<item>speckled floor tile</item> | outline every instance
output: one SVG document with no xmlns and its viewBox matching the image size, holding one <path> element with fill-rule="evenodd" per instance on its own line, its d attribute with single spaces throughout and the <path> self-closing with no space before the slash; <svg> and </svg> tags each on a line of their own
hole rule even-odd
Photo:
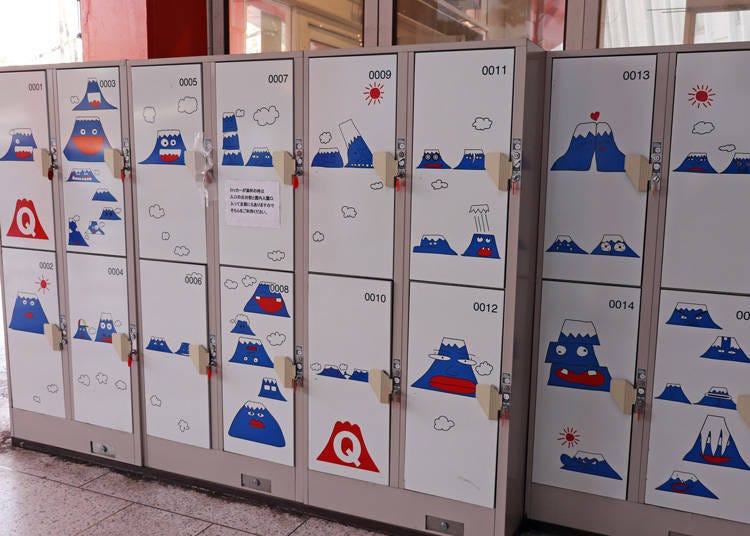
<svg viewBox="0 0 750 536">
<path fill-rule="evenodd" d="M 287 536 L 305 521 L 305 517 L 277 511 L 267 507 L 240 501 L 233 501 L 192 490 L 148 480 L 136 479 L 111 472 L 87 484 L 84 488 L 135 502 L 194 517 L 233 528 L 250 532 L 259 536 Z"/>
<path fill-rule="evenodd" d="M 212 525 L 199 534 L 199 536 L 247 536 L 251 534 L 247 532 L 241 531 L 218 525 Z"/>
<path fill-rule="evenodd" d="M 211 525 L 210 523 L 181 515 L 137 504 L 133 504 L 129 506 L 92 526 L 79 534 L 83 536 L 120 536 L 153 534 L 151 535 L 195 536 Z"/>
<path fill-rule="evenodd" d="M 96 478 L 109 472 L 107 468 L 64 460 L 60 458 L 24 449 L 7 447 L 9 448 L 0 448 L 0 468 L 6 468 L 78 487 Z"/>
<path fill-rule="evenodd" d="M 356 528 L 317 518 L 312 518 L 307 521 L 298 529 L 293 534 L 293 536 L 386 536 L 381 533 Z"/>
<path fill-rule="evenodd" d="M 49 480 L 6 469 L 0 469 L 0 533 L 4 535 L 49 535 L 64 536 L 76 534 L 129 505 L 127 501 L 111 497 L 104 496 Z"/>
</svg>

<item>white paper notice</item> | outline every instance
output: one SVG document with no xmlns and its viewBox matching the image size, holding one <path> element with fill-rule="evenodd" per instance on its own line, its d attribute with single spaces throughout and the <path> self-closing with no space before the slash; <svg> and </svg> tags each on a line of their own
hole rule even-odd
<svg viewBox="0 0 750 536">
<path fill-rule="evenodd" d="M 227 225 L 245 227 L 280 228 L 281 224 L 280 213 L 280 187 L 278 181 L 263 181 L 227 180 L 225 192 L 225 220 Z"/>
</svg>

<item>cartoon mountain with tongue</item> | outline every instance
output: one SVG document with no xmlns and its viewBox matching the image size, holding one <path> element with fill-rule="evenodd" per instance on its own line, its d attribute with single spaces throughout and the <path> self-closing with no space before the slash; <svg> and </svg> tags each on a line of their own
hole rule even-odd
<svg viewBox="0 0 750 536">
<path fill-rule="evenodd" d="M 116 330 L 112 316 L 110 313 L 102 313 L 95 338 L 96 342 L 112 343 L 112 337 Z"/>
<path fill-rule="evenodd" d="M 547 385 L 587 390 L 609 391 L 611 378 L 608 368 L 600 365 L 596 356 L 594 347 L 600 345 L 600 341 L 595 326 L 592 322 L 570 319 L 565 319 L 557 341 L 551 341 L 548 346 L 545 362 L 552 364 Z"/>
<path fill-rule="evenodd" d="M 444 337 L 437 352 L 428 356 L 433 361 L 429 368 L 417 381 L 413 383 L 412 387 L 469 397 L 475 397 L 477 381 L 473 368 L 476 362 L 471 358 L 464 340 Z"/>
<path fill-rule="evenodd" d="M 63 152 L 68 161 L 75 162 L 104 162 L 104 150 L 111 148 L 110 144 L 104 131 L 103 125 L 99 117 L 80 117 L 75 120 L 70 137 Z"/>
<path fill-rule="evenodd" d="M 283 296 L 280 293 L 272 291 L 269 283 L 260 283 L 255 291 L 253 295 L 244 307 L 244 312 L 263 314 L 273 316 L 288 317 L 290 316 L 287 310 Z"/>
<path fill-rule="evenodd" d="M 229 429 L 228 434 L 233 437 L 276 447 L 284 447 L 286 443 L 280 426 L 274 417 L 264 404 L 252 401 L 248 401 L 244 405 L 236 414 Z"/>
<path fill-rule="evenodd" d="M 655 489 L 660 491 L 697 496 L 713 499 L 719 499 L 716 495 L 703 485 L 696 475 L 678 471 L 674 471 L 671 475 L 669 479 Z"/>
<path fill-rule="evenodd" d="M 750 468 L 745 462 L 739 452 L 724 417 L 708 414 L 691 450 L 684 456 L 682 460 L 711 465 L 746 470 L 750 470 Z"/>
<path fill-rule="evenodd" d="M 591 168 L 592 160 L 596 158 L 596 170 L 602 172 L 624 172 L 625 155 L 619 149 L 616 144 L 611 126 L 605 122 L 597 122 L 600 112 L 593 112 L 590 117 L 595 121 L 580 123 L 576 126 L 567 151 L 555 161 L 551 169 L 563 171 L 587 171 Z"/>
<path fill-rule="evenodd" d="M 674 171 L 696 173 L 706 173 L 715 174 L 716 170 L 712 166 L 708 160 L 707 153 L 692 152 L 687 155 L 683 161 Z"/>
<path fill-rule="evenodd" d="M 9 147 L 5 155 L 0 160 L 7 161 L 33 161 L 33 149 L 37 148 L 31 129 L 27 128 L 16 128 L 10 130 L 11 142 Z"/>
<path fill-rule="evenodd" d="M 140 164 L 153 164 L 182 165 L 186 164 L 184 159 L 186 148 L 180 130 L 158 130 L 153 152 L 147 158 L 140 162 Z"/>
<path fill-rule="evenodd" d="M 98 80 L 94 78 L 90 78 L 87 83 L 86 91 L 78 104 L 73 109 L 73 111 L 86 110 L 84 111 L 95 110 L 105 110 L 116 109 L 116 107 L 109 103 L 103 95 L 99 84 Z"/>
<path fill-rule="evenodd" d="M 732 160 L 722 173 L 727 174 L 750 174 L 750 153 L 735 153 Z"/>
<path fill-rule="evenodd" d="M 719 336 L 715 340 L 713 344 L 700 356 L 705 358 L 746 363 L 750 363 L 749 359 L 734 337 Z"/>
</svg>

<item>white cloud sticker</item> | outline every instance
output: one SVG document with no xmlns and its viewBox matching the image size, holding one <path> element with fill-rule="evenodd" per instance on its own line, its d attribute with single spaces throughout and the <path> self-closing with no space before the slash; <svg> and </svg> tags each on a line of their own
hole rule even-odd
<svg viewBox="0 0 750 536">
<path fill-rule="evenodd" d="M 150 106 L 148 106 L 143 108 L 143 113 L 142 111 L 143 118 L 146 122 L 150 123 L 154 123 L 155 122 L 156 114 L 155 108 Z"/>
<path fill-rule="evenodd" d="M 182 98 L 178 102 L 178 112 L 187 114 L 191 114 L 196 112 L 198 108 L 198 102 L 196 98 L 187 96 Z"/>
<path fill-rule="evenodd" d="M 226 279 L 224 282 L 224 287 L 230 290 L 233 290 L 238 288 L 239 284 L 237 281 L 230 279 Z"/>
<path fill-rule="evenodd" d="M 341 209 L 344 218 L 356 218 L 357 214 L 356 208 L 348 206 L 343 206 Z"/>
<path fill-rule="evenodd" d="M 477 116 L 472 124 L 475 129 L 481 131 L 491 129 L 493 122 L 490 118 Z"/>
<path fill-rule="evenodd" d="M 434 420 L 434 429 L 438 431 L 448 431 L 455 426 L 455 422 L 449 419 L 446 416 L 442 415 L 435 419 Z"/>
<path fill-rule="evenodd" d="M 448 188 L 448 182 L 441 179 L 437 179 L 431 182 L 431 186 L 433 190 L 438 190 Z"/>
<path fill-rule="evenodd" d="M 253 120 L 260 126 L 268 126 L 274 124 L 278 118 L 279 118 L 280 114 L 276 106 L 271 106 L 267 107 L 262 107 L 255 111 L 253 115 Z"/>
<path fill-rule="evenodd" d="M 190 254 L 190 249 L 185 246 L 181 245 L 179 245 L 175 247 L 173 251 L 176 256 L 180 256 L 181 257 L 186 256 Z"/>
<path fill-rule="evenodd" d="M 271 346 L 279 346 L 283 344 L 286 340 L 286 335 L 277 331 L 273 331 L 275 332 L 270 333 L 266 338 Z"/>
<path fill-rule="evenodd" d="M 694 134 L 702 135 L 710 133 L 715 129 L 715 125 L 710 122 L 699 121 L 693 125 L 692 132 Z"/>
<path fill-rule="evenodd" d="M 165 216 L 165 210 L 158 204 L 154 204 L 150 206 L 149 207 L 149 216 L 156 219 L 159 219 Z"/>
</svg>

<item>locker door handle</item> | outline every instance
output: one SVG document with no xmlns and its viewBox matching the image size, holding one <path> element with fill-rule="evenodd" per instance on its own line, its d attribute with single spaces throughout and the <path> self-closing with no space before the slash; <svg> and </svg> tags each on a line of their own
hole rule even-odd
<svg viewBox="0 0 750 536">
<path fill-rule="evenodd" d="M 385 186 L 389 188 L 394 188 L 396 185 L 396 177 L 398 173 L 398 168 L 397 161 L 393 153 L 387 152 L 376 152 L 373 156 L 373 166 L 378 177 Z"/>
<path fill-rule="evenodd" d="M 737 398 L 737 411 L 743 420 L 746 426 L 750 429 L 750 395 L 739 395 Z"/>
<path fill-rule="evenodd" d="M 295 176 L 296 164 L 293 156 L 288 151 L 274 151 L 272 154 L 272 158 L 273 166 L 282 184 L 290 186 L 293 186 L 293 177 Z"/>
<path fill-rule="evenodd" d="M 476 387 L 476 398 L 485 414 L 489 420 L 498 420 L 498 416 L 501 406 L 501 397 L 498 388 L 493 384 L 478 384 Z"/>
<path fill-rule="evenodd" d="M 123 152 L 119 149 L 110 148 L 104 150 L 104 156 L 105 162 L 112 176 L 116 178 L 122 176 L 125 166 Z"/>
<path fill-rule="evenodd" d="M 610 394 L 615 403 L 624 415 L 631 415 L 633 411 L 633 407 L 636 401 L 636 387 L 630 382 L 623 379 L 612 379 L 610 386 Z"/>
<path fill-rule="evenodd" d="M 485 157 L 486 162 L 485 166 L 487 173 L 496 187 L 502 191 L 508 191 L 508 186 L 513 174 L 513 163 L 507 154 L 501 153 L 487 153 Z"/>
<path fill-rule="evenodd" d="M 189 355 L 198 374 L 203 375 L 208 375 L 208 370 L 210 363 L 210 355 L 208 350 L 205 346 L 197 344 L 189 344 Z"/>
<path fill-rule="evenodd" d="M 292 359 L 286 356 L 276 356 L 274 359 L 274 369 L 281 381 L 281 384 L 286 388 L 293 388 L 296 374 L 296 367 Z"/>
<path fill-rule="evenodd" d="M 53 176 L 53 170 L 57 167 L 53 156 L 49 150 L 44 148 L 35 148 L 33 151 L 33 159 L 37 164 L 40 175 L 49 179 L 52 180 Z"/>
<path fill-rule="evenodd" d="M 391 394 L 393 390 L 393 380 L 386 371 L 378 369 L 371 369 L 368 374 L 368 382 L 376 398 L 381 404 L 385 404 L 389 403 Z"/>
<path fill-rule="evenodd" d="M 126 333 L 115 333 L 112 337 L 112 346 L 117 356 L 124 362 L 128 362 L 129 357 L 132 355 L 132 344 L 130 339 Z"/>
<path fill-rule="evenodd" d="M 63 335 L 60 326 L 56 324 L 46 323 L 44 326 L 44 334 L 50 346 L 53 351 L 61 351 L 63 346 Z"/>
<path fill-rule="evenodd" d="M 633 186 L 637 192 L 648 192 L 648 183 L 652 174 L 652 169 L 649 160 L 646 156 L 638 154 L 630 154 L 625 156 L 625 171 Z"/>
</svg>

